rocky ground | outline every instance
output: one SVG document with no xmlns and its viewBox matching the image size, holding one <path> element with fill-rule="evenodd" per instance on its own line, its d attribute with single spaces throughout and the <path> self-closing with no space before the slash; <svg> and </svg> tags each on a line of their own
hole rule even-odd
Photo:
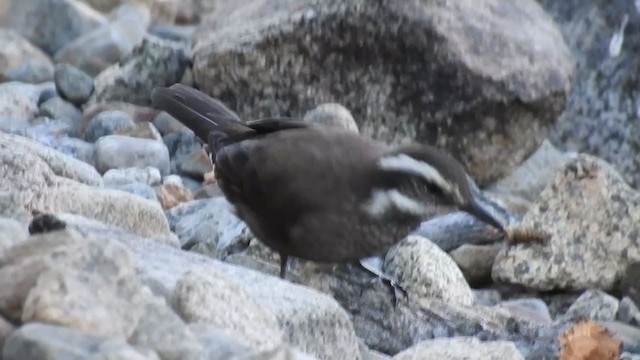
<svg viewBox="0 0 640 360">
<path fill-rule="evenodd" d="M 640 359 L 640 233 L 638 64 L 640 12 L 625 1 L 504 1 L 492 0 L 380 2 L 361 0 L 0 0 L 0 359 Z M 506 221 L 549 235 L 542 241 L 507 242 L 463 212 L 427 220 L 411 235 L 370 264 L 392 277 L 408 292 L 402 297 L 364 270 L 345 264 L 321 265 L 293 259 L 287 281 L 278 278 L 278 257 L 259 242 L 233 212 L 214 182 L 212 165 L 193 133 L 167 114 L 149 107 L 151 89 L 179 82 L 195 86 L 219 98 L 245 118 L 284 115 L 345 128 L 395 144 L 413 139 L 440 145 L 462 161 L 479 184 L 487 201 Z M 611 55 L 609 43 L 627 13 L 626 34 L 619 53 Z"/>
</svg>

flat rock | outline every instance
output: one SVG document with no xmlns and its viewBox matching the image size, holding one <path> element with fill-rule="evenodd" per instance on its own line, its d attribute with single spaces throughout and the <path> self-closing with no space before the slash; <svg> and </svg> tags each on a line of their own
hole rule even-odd
<svg viewBox="0 0 640 360">
<path fill-rule="evenodd" d="M 522 319 L 541 324 L 550 324 L 552 320 L 549 310 L 546 304 L 543 300 L 535 298 L 524 298 L 522 299 L 518 299 L 503 301 L 496 305 L 497 307 L 508 310 L 512 316 Z"/>
<path fill-rule="evenodd" d="M 40 323 L 30 323 L 21 327 L 10 336 L 2 350 L 3 359 L 8 360 L 28 359 L 37 360 L 93 359 L 98 360 L 118 359 L 141 360 L 158 360 L 158 356 L 149 351 L 141 352 L 127 344 L 124 340 L 92 335 L 66 327 Z"/>
<path fill-rule="evenodd" d="M 55 96 L 47 100 L 40 105 L 40 115 L 53 119 L 61 120 L 71 125 L 74 135 L 77 135 L 76 130 L 82 115 L 79 109 L 77 108 L 71 103 L 57 96 Z"/>
<path fill-rule="evenodd" d="M 39 143 L 39 142 L 20 136 L 0 133 L 0 147 L 11 150 L 18 157 L 13 159 L 19 161 L 19 154 L 23 154 L 28 153 L 41 159 L 51 170 L 53 174 L 80 182 L 88 185 L 102 187 L 102 177 L 91 165 Z M 28 186 L 28 183 L 17 187 Z"/>
<path fill-rule="evenodd" d="M 524 216 L 521 226 L 541 229 L 549 234 L 549 241 L 542 243 L 531 242 L 505 247 L 496 258 L 492 274 L 495 280 L 519 284 L 538 290 L 562 289 L 577 290 L 596 288 L 605 290 L 613 288 L 615 283 L 620 281 L 627 267 L 640 259 L 640 194 L 629 187 L 610 165 L 592 156 L 581 154 L 566 164 L 556 177 L 541 194 L 539 199 Z"/>
<path fill-rule="evenodd" d="M 110 169 L 103 176 L 104 185 L 110 187 L 118 187 L 130 183 L 139 182 L 151 186 L 159 185 L 162 180 L 161 174 L 157 168 L 149 167 L 134 167 L 130 168 Z"/>
<path fill-rule="evenodd" d="M 433 359 L 468 360 L 493 359 L 516 360 L 524 358 L 512 342 L 504 341 L 488 341 L 484 342 L 475 338 L 455 337 L 430 340 L 422 342 L 414 346 L 395 355 L 392 360 L 409 360 L 418 358 Z"/>
<path fill-rule="evenodd" d="M 107 22 L 105 17 L 82 2 L 74 0 L 34 0 L 32 1 L 12 1 L 9 10 L 9 26 L 17 31 L 34 44 L 49 54 L 54 54 L 61 48 L 81 35 Z"/>
<path fill-rule="evenodd" d="M 100 138 L 96 143 L 96 150 L 95 154 L 96 168 L 100 173 L 104 173 L 111 169 L 127 168 L 134 167 L 154 167 L 158 169 L 163 176 L 169 174 L 170 159 L 168 150 L 164 143 L 153 140 L 136 138 L 119 135 L 110 135 Z"/>
<path fill-rule="evenodd" d="M 264 275 L 247 269 L 227 264 L 190 252 L 178 250 L 149 241 L 132 241 L 121 239 L 133 251 L 139 273 L 145 283 L 150 284 L 156 293 L 165 295 L 173 293 L 178 280 L 189 270 L 199 268 L 206 273 L 207 269 L 214 269 L 223 273 L 243 287 L 245 291 L 271 312 L 275 313 L 280 328 L 284 335 L 285 342 L 305 353 L 323 359 L 360 359 L 356 337 L 349 317 L 336 301 L 330 297 L 311 289 L 283 281 L 278 278 Z"/>
<path fill-rule="evenodd" d="M 274 312 L 262 304 L 244 289 L 243 285 L 235 281 L 219 271 L 204 268 L 187 271 L 176 285 L 172 298 L 177 311 L 188 323 L 202 323 L 214 325 L 224 333 L 247 347 L 258 350 L 269 350 L 283 343 L 283 335 Z"/>
<path fill-rule="evenodd" d="M 285 0 L 220 2 L 195 35 L 193 51 L 193 77 L 202 90 L 220 99 L 245 118 L 281 116 L 303 117 L 306 112 L 322 103 L 337 102 L 350 109 L 362 133 L 392 143 L 413 139 L 437 145 L 457 155 L 481 186 L 504 176 L 538 147 L 564 107 L 569 91 L 574 70 L 571 54 L 554 22 L 536 1 L 505 2 L 497 0 L 467 1 L 404 1 L 373 2 L 366 0 Z M 396 19 L 388 22 L 379 19 Z"/>
<path fill-rule="evenodd" d="M 50 188 L 36 194 L 27 206 L 31 209 L 38 209 L 43 212 L 62 213 L 69 213 L 100 221 L 106 224 L 119 227 L 131 233 L 139 236 L 157 239 L 162 242 L 168 241 L 171 237 L 167 220 L 158 202 L 148 200 L 126 192 L 109 189 L 98 189 L 78 184 L 67 184 Z"/>
<path fill-rule="evenodd" d="M 117 134 L 122 135 L 139 138 L 148 139 L 154 140 L 162 142 L 162 137 L 160 133 L 153 124 L 148 122 L 135 124 L 133 127 L 128 128 L 118 129 L 116 132 Z"/>
<path fill-rule="evenodd" d="M 466 281 L 462 272 L 451 257 L 428 239 L 415 235 L 411 235 L 401 241 L 387 252 L 384 264 L 384 271 L 397 280 L 402 287 L 408 292 L 410 297 L 425 298 L 436 298 L 459 304 L 469 305 L 473 303 L 474 298 L 471 289 Z"/>
</svg>

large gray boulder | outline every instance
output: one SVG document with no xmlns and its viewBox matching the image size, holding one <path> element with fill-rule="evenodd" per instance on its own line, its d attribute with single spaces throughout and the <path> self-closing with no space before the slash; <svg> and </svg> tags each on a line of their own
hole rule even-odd
<svg viewBox="0 0 640 360">
<path fill-rule="evenodd" d="M 321 103 L 339 102 L 351 111 L 362 133 L 393 143 L 414 139 L 444 147 L 461 160 L 480 183 L 485 184 L 500 177 L 535 150 L 564 107 L 573 72 L 571 55 L 553 21 L 534 0 L 508 1 L 486 0 L 450 1 L 284 0 L 234 1 L 222 0 L 196 34 L 193 52 L 193 70 L 195 83 L 207 93 L 219 98 L 245 117 L 286 116 L 301 116 Z"/>
</svg>

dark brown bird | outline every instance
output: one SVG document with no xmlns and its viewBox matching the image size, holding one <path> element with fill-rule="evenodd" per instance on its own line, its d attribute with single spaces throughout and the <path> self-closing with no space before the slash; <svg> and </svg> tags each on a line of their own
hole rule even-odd
<svg viewBox="0 0 640 360">
<path fill-rule="evenodd" d="M 195 89 L 179 84 L 166 88 L 155 88 L 151 95 L 153 106 L 170 114 L 189 128 L 204 142 L 215 166 L 215 175 L 221 191 L 257 238 L 281 256 L 281 277 L 285 277 L 288 256 L 325 263 L 353 262 L 382 253 L 414 230 L 422 221 L 454 207 L 464 210 L 502 231 L 504 226 L 479 205 L 473 194 L 471 180 L 460 163 L 446 153 L 427 145 L 413 145 L 392 147 L 346 130 L 315 126 L 299 120 L 285 119 L 265 119 L 242 122 L 237 115 L 220 102 Z"/>
</svg>

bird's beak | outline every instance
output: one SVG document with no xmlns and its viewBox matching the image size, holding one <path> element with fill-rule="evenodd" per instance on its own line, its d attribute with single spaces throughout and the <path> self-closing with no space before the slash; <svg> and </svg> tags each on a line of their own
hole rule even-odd
<svg viewBox="0 0 640 360">
<path fill-rule="evenodd" d="M 463 207 L 462 206 L 462 210 L 472 215 L 481 221 L 494 227 L 501 232 L 505 231 L 503 224 L 493 215 L 480 204 L 476 201 L 472 201 L 467 205 Z"/>
</svg>

